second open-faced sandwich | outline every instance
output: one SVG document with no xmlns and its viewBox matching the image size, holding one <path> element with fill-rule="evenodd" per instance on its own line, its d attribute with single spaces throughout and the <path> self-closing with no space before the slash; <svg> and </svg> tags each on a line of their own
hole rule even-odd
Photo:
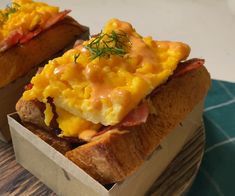
<svg viewBox="0 0 235 196">
<path fill-rule="evenodd" d="M 186 60 L 190 52 L 190 47 L 184 43 L 167 41 L 157 41 L 149 37 L 141 37 L 130 24 L 116 19 L 108 21 L 101 33 L 82 43 L 67 52 L 62 56 L 51 61 L 33 77 L 22 97 L 17 104 L 16 109 L 21 119 L 28 128 L 67 157 L 94 178 L 103 184 L 113 183 L 124 179 L 135 171 L 156 148 L 164 137 L 180 123 L 206 95 L 210 84 L 210 77 L 204 65 L 204 60 L 200 59 Z"/>
<path fill-rule="evenodd" d="M 58 7 L 52 6 L 45 3 L 28 0 L 13 0 L 10 4 L 7 5 L 5 9 L 0 10 L 0 88 L 5 86 L 16 79 L 25 74 L 35 66 L 47 60 L 73 43 L 77 39 L 88 38 L 89 34 L 88 28 L 81 25 L 68 15 L 71 10 L 60 11 Z"/>
</svg>

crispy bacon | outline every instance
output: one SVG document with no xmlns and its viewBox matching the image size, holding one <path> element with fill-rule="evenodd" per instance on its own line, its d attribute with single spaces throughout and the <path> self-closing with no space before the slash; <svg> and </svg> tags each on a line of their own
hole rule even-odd
<svg viewBox="0 0 235 196">
<path fill-rule="evenodd" d="M 28 34 L 23 35 L 19 41 L 20 44 L 26 43 L 27 42 L 36 36 L 40 33 L 41 33 L 42 29 L 40 28 L 39 28 L 34 31 L 26 33 Z"/>
<path fill-rule="evenodd" d="M 199 68 L 204 65 L 205 60 L 204 59 L 200 59 L 195 58 L 188 60 L 179 64 L 177 68 L 172 76 L 174 79 L 174 77 L 178 77 L 183 75 L 191 71 L 195 70 Z"/>
<path fill-rule="evenodd" d="M 17 44 L 22 37 L 23 35 L 22 29 L 17 30 L 13 31 L 12 31 L 7 38 L 4 39 L 0 44 L 0 52 L 2 52 L 13 46 Z"/>
<path fill-rule="evenodd" d="M 149 108 L 147 103 L 145 102 L 143 102 L 143 103 L 139 105 L 134 109 L 123 119 L 119 125 L 122 126 L 126 127 L 139 125 L 146 122 L 149 114 Z"/>
<path fill-rule="evenodd" d="M 50 18 L 48 20 L 44 25 L 43 28 L 43 30 L 45 30 L 49 28 L 53 25 L 57 23 L 59 21 L 63 19 L 64 19 L 64 18 L 67 14 L 71 12 L 71 10 L 64 10 L 64 11 L 57 13 L 59 14 L 54 15 Z"/>
<path fill-rule="evenodd" d="M 29 90 L 33 88 L 33 84 L 31 83 L 30 83 L 26 85 L 25 84 L 24 89 L 25 91 Z"/>
</svg>

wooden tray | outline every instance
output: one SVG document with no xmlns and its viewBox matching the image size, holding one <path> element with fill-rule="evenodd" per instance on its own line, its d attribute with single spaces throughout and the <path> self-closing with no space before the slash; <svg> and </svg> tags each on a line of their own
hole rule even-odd
<svg viewBox="0 0 235 196">
<path fill-rule="evenodd" d="M 189 189 L 198 171 L 202 158 L 204 150 L 205 138 L 204 127 L 202 126 L 197 130 L 189 141 L 185 145 L 181 151 L 155 183 L 152 186 L 146 195 L 163 195 L 165 196 L 170 195 L 182 195 L 186 193 Z M 13 149 L 11 145 L 0 142 L 0 195 L 32 195 L 36 196 L 43 195 L 56 195 L 36 178 L 18 164 L 15 161 Z"/>
</svg>

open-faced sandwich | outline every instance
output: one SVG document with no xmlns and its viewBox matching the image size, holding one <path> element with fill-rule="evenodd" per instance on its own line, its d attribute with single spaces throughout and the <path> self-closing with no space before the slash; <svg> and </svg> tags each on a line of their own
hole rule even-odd
<svg viewBox="0 0 235 196">
<path fill-rule="evenodd" d="M 205 67 L 203 59 L 194 59 L 186 60 L 190 52 L 190 47 L 184 43 L 167 41 L 156 41 L 149 37 L 141 37 L 130 24 L 116 19 L 109 20 L 101 33 L 82 43 L 67 52 L 62 56 L 51 61 L 33 77 L 22 97 L 16 105 L 16 109 L 22 121 L 30 130 L 59 151 L 102 184 L 106 184 L 121 181 L 134 172 L 158 146 L 163 138 L 181 122 L 206 95 L 210 84 L 210 77 Z"/>
<path fill-rule="evenodd" d="M 58 7 L 50 6 L 45 3 L 37 2 L 30 0 L 14 0 L 4 9 L 0 11 L 0 88 L 5 86 L 19 77 L 28 72 L 31 68 L 48 59 L 65 48 L 73 43 L 77 38 L 88 38 L 88 28 L 82 26 L 67 14 L 71 11 L 69 10 L 60 11 Z"/>
</svg>

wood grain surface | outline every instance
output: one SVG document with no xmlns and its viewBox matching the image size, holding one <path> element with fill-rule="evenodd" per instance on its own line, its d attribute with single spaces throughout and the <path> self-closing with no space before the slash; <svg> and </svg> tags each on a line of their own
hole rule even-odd
<svg viewBox="0 0 235 196">
<path fill-rule="evenodd" d="M 203 155 L 205 139 L 204 128 L 200 127 L 169 166 L 166 170 L 160 177 L 152 186 L 146 194 L 147 195 L 153 195 L 151 196 L 160 195 L 168 196 L 173 195 L 181 195 L 187 192 L 193 181 L 200 165 L 201 160 Z M 33 176 L 27 171 L 18 164 L 16 163 L 12 146 L 11 144 L 6 144 L 0 141 L 0 195 L 12 195 L 16 196 L 20 195 L 45 196 L 53 196 L 57 195 L 46 186 L 41 183 L 37 178 Z"/>
<path fill-rule="evenodd" d="M 6 144 L 2 142 L 0 142 L 0 195 L 10 195 L 14 196 L 23 195 L 32 195 L 36 196 L 49 195 L 56 195 L 49 189 L 44 185 L 35 177 L 31 175 L 28 171 L 23 168 L 17 163 L 16 163 L 14 154 L 13 149 L 11 144 Z"/>
</svg>

